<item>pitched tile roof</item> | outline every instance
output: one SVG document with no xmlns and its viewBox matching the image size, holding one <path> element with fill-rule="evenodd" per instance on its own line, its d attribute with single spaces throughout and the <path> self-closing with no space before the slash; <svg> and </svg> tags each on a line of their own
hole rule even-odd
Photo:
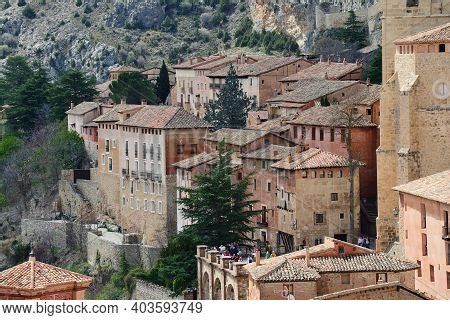
<svg viewBox="0 0 450 320">
<path fill-rule="evenodd" d="M 21 290 L 34 290 L 45 289 L 54 286 L 65 284 L 74 284 L 80 287 L 87 287 L 93 280 L 92 278 L 84 275 L 73 272 L 44 263 L 30 260 L 2 272 L 0 272 L 0 288 L 5 288 Z"/>
<path fill-rule="evenodd" d="M 66 114 L 75 115 L 83 115 L 89 112 L 98 108 L 100 104 L 101 103 L 95 102 L 83 102 L 66 111 Z"/>
<path fill-rule="evenodd" d="M 342 89 L 355 85 L 359 83 L 358 81 L 340 81 L 334 80 L 312 79 L 302 79 L 296 82 L 293 90 L 284 94 L 275 97 L 268 100 L 268 102 L 283 102 L 306 103 L 319 99 L 324 96 L 335 92 Z"/>
<path fill-rule="evenodd" d="M 353 63 L 319 62 L 313 65 L 294 74 L 280 80 L 280 82 L 294 82 L 303 79 L 323 79 L 338 80 L 349 74 L 362 68 L 362 64 Z"/>
<path fill-rule="evenodd" d="M 217 158 L 217 154 L 215 153 L 208 153 L 204 152 L 184 160 L 172 164 L 173 166 L 184 169 L 190 169 L 205 163 L 207 163 Z"/>
<path fill-rule="evenodd" d="M 331 127 L 348 127 L 348 121 L 346 121 L 345 106 L 337 105 L 333 105 L 331 106 L 315 106 L 306 110 L 299 112 L 295 119 L 288 122 L 289 124 L 304 125 L 318 126 Z M 367 115 L 355 115 L 352 117 L 354 121 L 353 127 L 377 127 L 377 125 L 371 122 L 371 117 Z"/>
<path fill-rule="evenodd" d="M 321 274 L 332 273 L 375 272 L 402 272 L 416 269 L 419 267 L 416 263 L 405 260 L 399 259 L 383 253 L 377 253 L 372 250 L 360 247 L 349 243 L 326 237 L 325 243 L 309 248 L 310 257 L 308 266 L 306 259 L 306 249 L 290 253 L 276 257 L 262 260 L 260 265 L 253 263 L 246 265 L 245 268 L 253 279 L 263 282 L 279 282 L 314 281 L 319 279 Z M 349 251 L 354 253 L 339 256 L 336 249 L 340 246 L 355 248 Z"/>
<path fill-rule="evenodd" d="M 113 82 L 110 80 L 107 81 L 96 85 L 95 87 L 98 92 L 99 92 L 98 96 L 102 98 L 108 98 L 111 91 L 109 88 L 109 85 Z"/>
<path fill-rule="evenodd" d="M 338 273 L 361 272 L 397 272 L 417 269 L 419 267 L 416 263 L 396 258 L 383 253 L 367 253 L 369 254 L 347 255 L 348 256 L 330 257 L 325 256 L 319 257 L 310 257 L 310 266 L 315 269 L 320 273 Z"/>
<path fill-rule="evenodd" d="M 109 69 L 109 72 L 140 72 L 141 70 L 130 66 L 124 65 L 120 65 L 122 66 L 113 67 Z"/>
<path fill-rule="evenodd" d="M 271 56 L 256 62 L 248 64 L 242 64 L 235 66 L 238 77 L 257 76 L 292 63 L 294 63 L 300 60 L 304 60 L 304 58 L 296 57 L 275 57 Z M 226 77 L 229 69 L 228 66 L 208 75 L 208 77 Z"/>
<path fill-rule="evenodd" d="M 402 185 L 392 188 L 397 191 L 409 194 L 431 200 L 439 202 L 446 204 L 450 204 L 450 170 L 445 171 L 441 172 L 422 178 L 418 179 Z"/>
<path fill-rule="evenodd" d="M 411 35 L 394 41 L 394 44 L 398 45 L 413 44 L 418 44 L 441 43 L 445 43 L 450 42 L 450 23 L 448 23 L 413 35 Z"/>
<path fill-rule="evenodd" d="M 266 130 L 276 133 L 282 133 L 289 130 L 289 128 L 288 121 L 292 120 L 296 117 L 293 115 L 291 116 L 279 117 L 265 121 L 258 125 L 252 128 L 255 128 L 253 129 Z"/>
<path fill-rule="evenodd" d="M 271 133 L 269 131 L 252 129 L 249 128 L 241 129 L 223 128 L 212 133 L 208 135 L 207 140 L 217 142 L 223 141 L 224 139 L 225 143 L 239 146 L 244 146 Z"/>
<path fill-rule="evenodd" d="M 173 65 L 173 69 L 193 69 L 194 67 L 198 67 L 201 65 L 214 61 L 225 58 L 225 56 L 221 55 L 211 55 L 213 56 L 204 57 L 200 57 L 202 56 L 190 58 L 183 62 L 174 66 Z"/>
<path fill-rule="evenodd" d="M 358 91 L 358 92 L 347 99 L 341 102 L 341 104 L 346 104 L 361 105 L 370 106 L 374 104 L 376 102 L 380 100 L 381 92 L 381 85 L 371 84 L 370 84 Z"/>
<path fill-rule="evenodd" d="M 117 124 L 127 126 L 151 128 L 170 129 L 195 128 L 206 128 L 210 125 L 205 121 L 196 117 L 182 108 L 162 106 L 143 106 L 141 109 L 129 118 Z"/>
<path fill-rule="evenodd" d="M 271 166 L 272 168 L 288 170 L 301 170 L 306 169 L 329 168 L 348 167 L 349 163 L 348 159 L 342 156 L 327 152 L 315 148 L 311 148 L 307 150 L 300 153 L 295 152 L 282 159 Z M 363 163 L 359 163 L 359 165 L 363 165 Z"/>
<path fill-rule="evenodd" d="M 276 145 L 269 145 L 269 146 L 244 154 L 241 155 L 242 158 L 260 159 L 273 160 L 277 161 L 282 159 L 289 155 L 290 153 L 294 153 L 296 149 L 296 147 L 288 147 Z"/>
<path fill-rule="evenodd" d="M 118 122 L 120 119 L 119 113 L 121 112 L 134 110 L 140 107 L 142 107 L 142 105 L 116 105 L 110 110 L 101 115 L 93 120 L 93 122 Z"/>
</svg>

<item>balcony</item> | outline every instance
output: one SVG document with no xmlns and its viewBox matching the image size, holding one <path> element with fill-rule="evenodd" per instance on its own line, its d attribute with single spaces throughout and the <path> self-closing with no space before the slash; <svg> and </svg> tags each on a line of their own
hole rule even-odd
<svg viewBox="0 0 450 320">
<path fill-rule="evenodd" d="M 131 172 L 131 176 L 136 177 L 137 177 L 138 173 L 137 171 L 133 170 Z"/>
<path fill-rule="evenodd" d="M 162 180 L 162 175 L 160 174 L 154 174 L 153 172 L 152 176 L 152 180 L 155 180 L 161 182 Z"/>
<path fill-rule="evenodd" d="M 443 226 L 442 229 L 442 239 L 446 241 L 450 241 L 449 226 Z"/>
<path fill-rule="evenodd" d="M 127 169 L 122 169 L 122 175 L 125 176 L 129 176 L 129 170 Z"/>
<path fill-rule="evenodd" d="M 210 89 L 221 89 L 222 87 L 222 85 L 218 83 L 210 83 L 209 85 Z"/>
<path fill-rule="evenodd" d="M 267 209 L 263 209 L 263 210 L 262 214 L 258 216 L 257 221 L 257 225 L 260 227 L 264 227 L 264 228 L 268 227 L 267 213 Z"/>
</svg>

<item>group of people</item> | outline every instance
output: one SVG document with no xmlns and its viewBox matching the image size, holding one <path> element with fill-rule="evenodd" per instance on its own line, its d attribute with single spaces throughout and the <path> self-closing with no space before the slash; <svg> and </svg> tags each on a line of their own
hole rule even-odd
<svg viewBox="0 0 450 320">
<path fill-rule="evenodd" d="M 362 247 L 369 248 L 370 248 L 370 241 L 368 237 L 369 236 L 364 235 L 360 235 L 358 238 L 357 245 Z"/>
<path fill-rule="evenodd" d="M 232 258 L 235 262 L 242 261 L 241 254 L 239 247 L 237 243 L 232 243 L 227 247 L 223 245 L 222 244 L 219 248 L 219 251 L 221 255 L 226 256 L 232 257 Z"/>
</svg>

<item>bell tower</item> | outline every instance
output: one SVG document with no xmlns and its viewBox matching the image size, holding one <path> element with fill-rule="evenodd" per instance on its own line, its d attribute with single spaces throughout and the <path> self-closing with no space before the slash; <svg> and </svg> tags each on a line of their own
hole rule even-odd
<svg viewBox="0 0 450 320">
<path fill-rule="evenodd" d="M 421 72 L 416 70 L 427 70 L 427 65 L 416 68 L 418 64 L 408 64 L 407 77 L 412 76 L 408 81 L 417 81 L 418 85 L 407 89 L 398 87 L 400 82 L 398 71 L 403 69 L 395 64 L 396 50 L 395 40 L 419 33 L 450 22 L 450 0 L 383 0 L 382 36 L 383 58 L 383 87 L 381 95 L 380 118 L 380 146 L 377 151 L 378 193 L 378 208 L 377 229 L 378 241 L 381 249 L 386 249 L 392 241 L 398 239 L 399 235 L 398 216 L 398 201 L 396 192 L 392 191 L 392 187 L 422 176 L 426 172 L 420 169 L 420 154 L 426 154 L 434 150 L 432 141 L 424 145 L 419 143 L 416 137 L 420 137 L 425 131 L 418 132 L 418 127 L 424 125 L 419 130 L 426 130 L 427 125 L 432 126 L 432 123 L 426 124 L 419 124 L 424 117 L 424 113 L 419 113 L 417 103 L 419 97 L 426 97 L 420 102 L 425 106 L 432 103 L 431 98 L 427 100 L 431 93 L 421 82 L 424 76 L 415 80 L 415 76 L 420 77 Z M 414 58 L 406 56 L 396 63 Z M 423 60 L 423 64 L 433 64 L 432 60 Z M 446 112 L 443 117 L 448 117 L 450 113 Z M 428 69 L 433 70 L 432 65 L 428 65 Z M 440 166 L 434 166 L 437 171 Z"/>
</svg>

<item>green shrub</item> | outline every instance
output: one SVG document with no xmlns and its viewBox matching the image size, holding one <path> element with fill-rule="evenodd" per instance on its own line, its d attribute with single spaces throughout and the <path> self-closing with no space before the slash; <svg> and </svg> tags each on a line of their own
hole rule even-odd
<svg viewBox="0 0 450 320">
<path fill-rule="evenodd" d="M 28 5 L 27 4 L 25 0 L 18 0 L 18 1 L 17 5 L 20 7 Z"/>
<path fill-rule="evenodd" d="M 32 19 L 34 19 L 36 17 L 36 13 L 34 9 L 29 5 L 26 5 L 22 11 L 22 15 L 27 18 Z"/>
<path fill-rule="evenodd" d="M 82 4 L 82 0 L 76 0 L 76 3 L 75 3 L 77 7 L 80 7 Z"/>
<path fill-rule="evenodd" d="M 92 9 L 89 5 L 90 4 L 87 4 L 84 9 L 84 13 L 86 14 L 90 14 L 93 10 Z"/>
<path fill-rule="evenodd" d="M 31 245 L 22 243 L 23 242 L 19 240 L 15 240 L 11 243 L 9 253 L 9 257 L 15 265 L 23 262 L 28 260 L 30 252 L 31 252 Z"/>
</svg>

